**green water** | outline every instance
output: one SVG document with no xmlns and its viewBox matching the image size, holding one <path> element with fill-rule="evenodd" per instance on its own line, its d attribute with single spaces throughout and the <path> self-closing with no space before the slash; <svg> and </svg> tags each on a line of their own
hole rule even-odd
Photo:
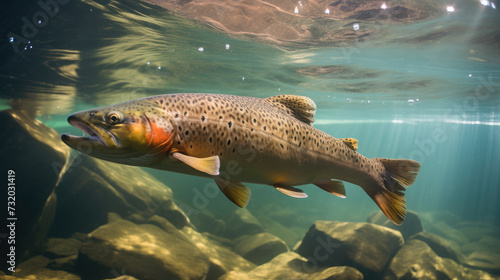
<svg viewBox="0 0 500 280">
<path fill-rule="evenodd" d="M 315 127 L 338 138 L 351 137 L 359 140 L 359 152 L 368 157 L 407 158 L 422 162 L 419 178 L 406 192 L 408 209 L 418 212 L 453 212 L 465 220 L 484 221 L 500 226 L 500 91 L 499 18 L 497 10 L 466 2 L 460 2 L 465 9 L 425 21 L 395 25 L 381 21 L 378 34 L 358 42 L 339 47 L 308 47 L 292 50 L 266 44 L 261 41 L 236 38 L 200 23 L 150 5 L 132 1 L 73 1 L 62 8 L 58 14 L 30 40 L 27 50 L 15 53 L 5 34 L 19 31 L 22 25 L 21 17 L 37 11 L 36 4 L 26 1 L 26 9 L 19 8 L 1 26 L 3 38 L 0 65 L 0 107 L 25 110 L 55 130 L 80 135 L 80 131 L 66 123 L 67 114 L 77 111 L 152 95 L 180 92 L 202 92 L 264 97 L 281 94 L 305 95 L 313 99 L 318 106 Z M 341 199 L 328 195 L 311 185 L 303 188 L 309 195 L 308 199 L 300 200 L 285 196 L 269 187 L 253 185 L 249 209 L 256 212 L 290 208 L 298 218 L 292 227 L 304 229 L 318 219 L 362 222 L 373 211 L 378 209 L 361 188 L 347 183 L 347 199 Z M 147 170 L 169 186 L 183 209 L 196 209 L 195 195 L 206 191 L 210 180 L 155 170 Z M 221 194 L 209 198 L 205 207 L 221 216 L 234 205 Z M 421 39 L 430 30 L 452 30 L 444 36 L 427 40 Z"/>
</svg>

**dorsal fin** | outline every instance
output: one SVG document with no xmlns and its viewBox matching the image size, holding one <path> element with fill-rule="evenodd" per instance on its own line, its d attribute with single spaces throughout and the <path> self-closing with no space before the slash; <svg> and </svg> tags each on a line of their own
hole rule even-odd
<svg viewBox="0 0 500 280">
<path fill-rule="evenodd" d="M 314 122 L 314 118 L 316 111 L 316 105 L 313 100 L 309 98 L 304 96 L 288 95 L 280 95 L 266 98 L 266 100 L 275 106 L 279 107 L 299 120 L 307 124 L 312 125 Z"/>
<path fill-rule="evenodd" d="M 358 149 L 358 140 L 353 138 L 341 138 L 340 140 L 344 142 L 349 148 L 355 151 Z"/>
</svg>

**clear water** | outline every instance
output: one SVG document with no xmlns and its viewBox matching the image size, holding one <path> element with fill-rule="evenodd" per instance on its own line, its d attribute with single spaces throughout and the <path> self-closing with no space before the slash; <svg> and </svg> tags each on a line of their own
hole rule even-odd
<svg viewBox="0 0 500 280">
<path fill-rule="evenodd" d="M 66 122 L 67 114 L 76 111 L 152 95 L 179 92 L 201 92 L 263 97 L 281 94 L 305 95 L 313 99 L 318 106 L 315 127 L 338 138 L 351 137 L 360 140 L 359 152 L 368 157 L 409 158 L 423 163 L 417 182 L 407 192 L 407 208 L 417 212 L 452 212 L 467 220 L 488 222 L 500 226 L 500 94 L 500 39 L 498 10 L 480 5 L 474 1 L 458 2 L 454 13 L 444 13 L 433 19 L 404 24 L 378 23 L 379 33 L 362 41 L 341 46 L 304 47 L 300 49 L 285 49 L 255 40 L 237 38 L 158 7 L 131 1 L 75 2 L 68 4 L 26 44 L 19 45 L 20 51 L 16 54 L 4 35 L 1 49 L 0 88 L 0 106 L 28 111 L 49 126 L 60 132 L 81 133 Z M 365 221 L 368 214 L 378 208 L 358 186 L 348 185 L 346 200 L 330 196 L 311 186 L 305 187 L 309 199 L 299 200 L 287 197 L 269 187 L 252 185 L 252 198 L 248 207 L 252 212 L 274 208 L 291 209 L 299 216 L 305 216 L 295 226 L 304 230 L 315 220 Z M 186 206 L 191 206 L 195 188 L 202 192 L 209 180 L 160 171 L 147 170 L 173 189 L 175 197 Z M 21 17 L 38 11 L 35 3 L 26 3 L 26 7 L 7 17 L 1 27 L 2 33 L 19 32 L 22 25 Z M 221 215 L 233 205 L 221 194 L 209 200 L 208 209 Z M 442 31 L 442 36 L 425 38 L 434 31 Z"/>
</svg>

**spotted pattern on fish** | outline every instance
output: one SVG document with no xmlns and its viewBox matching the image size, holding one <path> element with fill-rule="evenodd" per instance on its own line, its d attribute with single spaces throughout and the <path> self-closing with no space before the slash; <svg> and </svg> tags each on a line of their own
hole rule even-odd
<svg viewBox="0 0 500 280">
<path fill-rule="evenodd" d="M 95 146 L 94 156 L 111 161 L 160 169 L 213 178 L 223 193 L 238 206 L 243 207 L 249 202 L 250 190 L 240 182 L 246 182 L 271 185 L 283 193 L 295 197 L 308 197 L 303 191 L 294 187 L 312 183 L 324 190 L 344 198 L 346 194 L 343 184 L 338 180 L 347 181 L 361 186 L 393 222 L 399 224 L 403 222 L 406 212 L 404 189 L 413 184 L 420 169 L 420 163 L 409 160 L 392 160 L 380 158 L 368 159 L 356 151 L 358 140 L 350 138 L 337 139 L 313 127 L 316 106 L 310 98 L 299 96 L 283 95 L 266 98 L 244 97 L 230 95 L 201 94 L 171 94 L 154 96 L 76 113 L 67 118 L 69 122 L 100 137 L 85 139 L 68 135 L 61 136 L 64 142 L 72 147 L 78 147 L 78 142 L 87 141 Z M 123 121 L 114 125 L 109 122 L 109 114 L 123 115 Z M 109 149 L 108 145 L 116 145 L 116 149 Z"/>
</svg>

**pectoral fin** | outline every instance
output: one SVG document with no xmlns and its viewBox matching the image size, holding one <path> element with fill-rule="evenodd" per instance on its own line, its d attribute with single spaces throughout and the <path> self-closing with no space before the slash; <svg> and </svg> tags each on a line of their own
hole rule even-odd
<svg viewBox="0 0 500 280">
<path fill-rule="evenodd" d="M 334 180 L 333 180 L 325 182 L 315 183 L 315 185 L 326 191 L 339 197 L 344 198 L 346 197 L 346 191 L 343 182 Z"/>
<path fill-rule="evenodd" d="M 221 191 L 225 194 L 228 199 L 238 206 L 242 208 L 246 207 L 249 201 L 251 195 L 251 191 L 248 187 L 244 185 L 239 182 L 233 182 L 229 181 L 216 177 L 214 179 Z"/>
<path fill-rule="evenodd" d="M 297 198 L 307 198 L 308 196 L 303 190 L 295 188 L 291 186 L 285 186 L 280 184 L 276 184 L 272 186 L 274 187 L 279 191 L 289 196 Z"/>
<path fill-rule="evenodd" d="M 175 158 L 181 161 L 195 169 L 213 176 L 219 175 L 220 161 L 218 156 L 214 156 L 203 158 L 199 158 L 186 155 L 179 152 L 175 152 L 171 155 Z"/>
<path fill-rule="evenodd" d="M 340 139 L 342 141 L 351 149 L 355 151 L 358 149 L 358 145 L 359 141 L 357 139 L 351 138 L 344 138 Z"/>
</svg>

